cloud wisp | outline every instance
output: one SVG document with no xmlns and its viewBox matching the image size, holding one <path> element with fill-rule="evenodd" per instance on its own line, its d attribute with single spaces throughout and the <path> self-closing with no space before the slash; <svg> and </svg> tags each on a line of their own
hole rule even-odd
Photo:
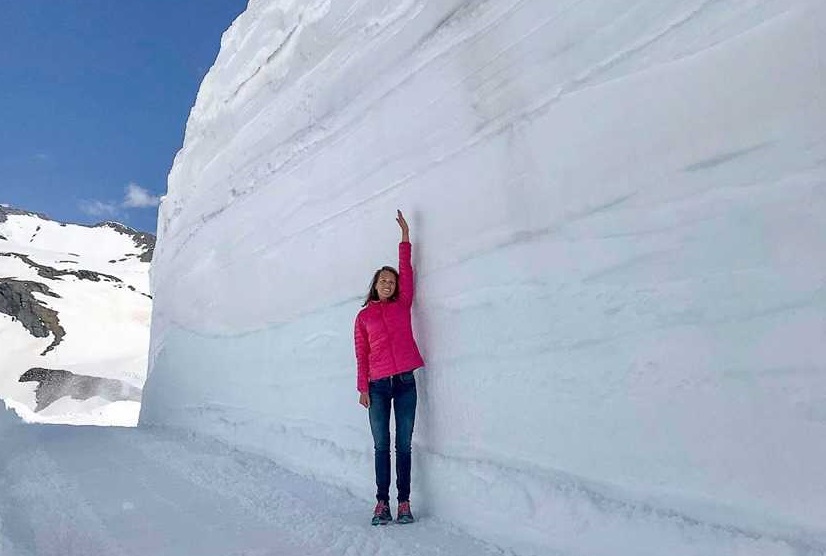
<svg viewBox="0 0 826 556">
<path fill-rule="evenodd" d="M 157 207 L 160 202 L 160 196 L 152 195 L 147 189 L 142 187 L 135 183 L 131 183 L 126 186 L 126 195 L 122 205 L 125 208 L 146 208 Z"/>
<path fill-rule="evenodd" d="M 90 216 L 98 218 L 123 218 L 125 210 L 132 209 L 154 208 L 160 204 L 160 196 L 154 195 L 147 189 L 133 182 L 128 184 L 124 190 L 124 198 L 121 202 L 94 200 L 83 200 L 79 202 L 79 207 L 82 212 Z"/>
<path fill-rule="evenodd" d="M 114 203 L 95 200 L 83 200 L 79 202 L 79 207 L 82 212 L 93 217 L 115 217 L 119 212 L 119 206 Z"/>
</svg>

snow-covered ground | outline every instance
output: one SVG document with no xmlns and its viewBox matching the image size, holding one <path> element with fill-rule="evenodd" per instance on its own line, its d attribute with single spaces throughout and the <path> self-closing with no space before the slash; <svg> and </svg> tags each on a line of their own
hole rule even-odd
<svg viewBox="0 0 826 556">
<path fill-rule="evenodd" d="M 269 460 L 239 452 L 225 445 L 185 438 L 148 429 L 53 426 L 17 426 L 0 424 L 3 448 L 0 452 L 0 555 L 5 556 L 232 556 L 338 556 L 342 555 L 411 556 L 443 555 L 462 556 L 495 556 L 503 553 L 426 514 L 413 527 L 390 526 L 381 530 L 371 528 L 365 514 L 371 510 L 343 489 L 327 486 L 277 467 Z M 4 413 L 0 403 L 0 422 Z"/>
<path fill-rule="evenodd" d="M 200 90 L 161 210 L 153 279 L 155 297 L 149 377 L 140 421 L 209 435 L 352 491 L 367 502 L 373 494 L 371 441 L 365 413 L 356 402 L 352 324 L 373 269 L 396 260 L 396 207 L 410 216 L 419 288 L 414 320 L 428 367 L 419 374 L 420 404 L 414 443 L 414 505 L 492 542 L 529 553 L 636 554 L 732 554 L 787 553 L 773 538 L 824 544 L 826 533 L 826 289 L 826 5 L 818 0 L 495 0 L 253 1 L 223 37 L 221 52 Z"/>
<path fill-rule="evenodd" d="M 418 511 L 418 523 L 375 528 L 368 524 L 371 506 L 343 488 L 328 485 L 277 466 L 272 460 L 237 450 L 226 444 L 159 429 L 15 425 L 0 407 L 0 435 L 4 440 L 0 458 L 0 553 L 4 556 L 144 556 L 148 555 L 249 556 L 437 556 L 479 556 L 623 554 L 634 555 L 697 555 L 740 554 L 746 556 L 819 555 L 826 545 L 776 531 L 770 534 L 694 521 L 673 512 L 661 512 L 648 505 L 632 506 L 599 496 L 588 498 L 573 488 L 557 495 L 578 501 L 577 511 L 601 520 L 596 529 L 579 531 L 579 545 L 563 551 L 540 548 L 528 538 L 512 547 L 484 542 L 427 511 Z M 645 522 L 659 523 L 659 536 L 635 538 Z M 617 535 L 628 537 L 634 548 L 616 547 Z M 615 514 L 618 508 L 624 516 L 609 524 L 600 513 Z M 563 538 L 572 532 L 553 531 Z M 478 516 L 479 508 L 466 509 Z"/>
<path fill-rule="evenodd" d="M 54 332 L 43 338 L 34 337 L 19 321 L 0 313 L 0 397 L 15 408 L 20 415 L 32 422 L 114 425 L 136 425 L 140 406 L 140 401 L 113 401 L 97 396 L 82 400 L 64 397 L 35 413 L 35 382 L 19 382 L 19 377 L 32 368 L 60 369 L 79 375 L 116 380 L 140 390 L 145 382 L 152 301 L 149 295 L 149 261 L 140 261 L 146 247 L 136 244 L 131 231 L 116 224 L 91 227 L 57 222 L 24 211 L 12 211 L 0 219 L 0 278 L 44 284 L 52 295 L 35 292 L 33 297 L 55 312 L 65 336 L 49 350 L 55 340 Z"/>
</svg>

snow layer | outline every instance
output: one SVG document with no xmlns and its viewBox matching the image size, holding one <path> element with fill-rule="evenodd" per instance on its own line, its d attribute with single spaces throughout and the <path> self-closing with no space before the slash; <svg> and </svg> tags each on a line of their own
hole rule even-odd
<svg viewBox="0 0 826 556">
<path fill-rule="evenodd" d="M 0 225 L 0 253 L 24 255 L 30 262 L 15 256 L 0 256 L 0 277 L 44 283 L 58 298 L 35 293 L 36 298 L 55 311 L 66 334 L 58 346 L 43 354 L 54 338 L 34 338 L 21 324 L 5 314 L 0 314 L 0 394 L 25 420 L 32 422 L 135 426 L 141 404 L 133 401 L 112 402 L 97 396 L 84 400 L 63 399 L 35 413 L 35 382 L 19 383 L 20 376 L 32 367 L 64 370 L 80 375 L 119 380 L 141 389 L 146 375 L 152 302 L 149 296 L 149 264 L 138 260 L 144 251 L 130 236 L 108 225 L 92 227 L 57 222 L 32 214 L 9 214 Z M 67 272 L 90 271 L 116 278 L 111 280 L 104 277 L 96 281 L 66 274 L 53 279 L 40 276 L 33 264 Z"/>
<path fill-rule="evenodd" d="M 374 268 L 395 261 L 395 208 L 403 208 L 411 221 L 419 288 L 414 320 L 428 368 L 419 374 L 420 404 L 414 443 L 414 508 L 452 520 L 484 538 L 522 553 L 653 554 L 773 554 L 817 552 L 826 544 L 826 367 L 826 130 L 826 6 L 813 0 L 461 1 L 376 0 L 351 2 L 254 0 L 223 37 L 221 52 L 199 91 L 163 202 L 153 269 L 154 309 L 149 379 L 140 421 L 197 431 L 272 457 L 290 468 L 347 487 L 367 500 L 372 494 L 372 449 L 366 416 L 356 402 L 352 323 Z"/>
<path fill-rule="evenodd" d="M 340 556 L 344 554 L 386 556 L 502 556 L 502 552 L 434 518 L 425 518 L 412 526 L 371 527 L 358 500 L 344 490 L 319 483 L 278 467 L 269 459 L 245 454 L 221 443 L 196 440 L 146 428 L 97 428 L 36 425 L 16 428 L 3 438 L 13 449 L 0 451 L 0 553 L 4 556 L 230 556 Z"/>
</svg>

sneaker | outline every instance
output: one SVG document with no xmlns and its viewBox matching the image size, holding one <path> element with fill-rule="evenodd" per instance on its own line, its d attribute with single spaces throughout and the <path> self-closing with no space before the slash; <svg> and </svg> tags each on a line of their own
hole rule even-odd
<svg viewBox="0 0 826 556">
<path fill-rule="evenodd" d="M 389 523 L 393 520 L 390 511 L 389 505 L 387 501 L 379 500 L 374 510 L 374 514 L 371 522 L 373 526 L 380 525 L 385 525 Z"/>
<path fill-rule="evenodd" d="M 399 502 L 397 516 L 397 522 L 400 524 L 404 524 L 413 523 L 415 519 L 411 512 L 410 505 L 409 501 L 402 501 L 404 502 Z"/>
</svg>

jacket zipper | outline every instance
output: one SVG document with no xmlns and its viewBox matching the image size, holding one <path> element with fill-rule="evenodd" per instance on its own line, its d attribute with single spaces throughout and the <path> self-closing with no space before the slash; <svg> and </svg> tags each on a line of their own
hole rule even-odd
<svg viewBox="0 0 826 556">
<path fill-rule="evenodd" d="M 381 314 L 384 326 L 388 339 L 389 350 L 391 355 L 391 359 L 393 364 L 393 371 L 394 373 L 398 371 L 398 367 L 395 356 L 393 343 L 392 338 L 390 334 L 385 315 L 385 307 L 382 303 L 381 308 Z"/>
</svg>

